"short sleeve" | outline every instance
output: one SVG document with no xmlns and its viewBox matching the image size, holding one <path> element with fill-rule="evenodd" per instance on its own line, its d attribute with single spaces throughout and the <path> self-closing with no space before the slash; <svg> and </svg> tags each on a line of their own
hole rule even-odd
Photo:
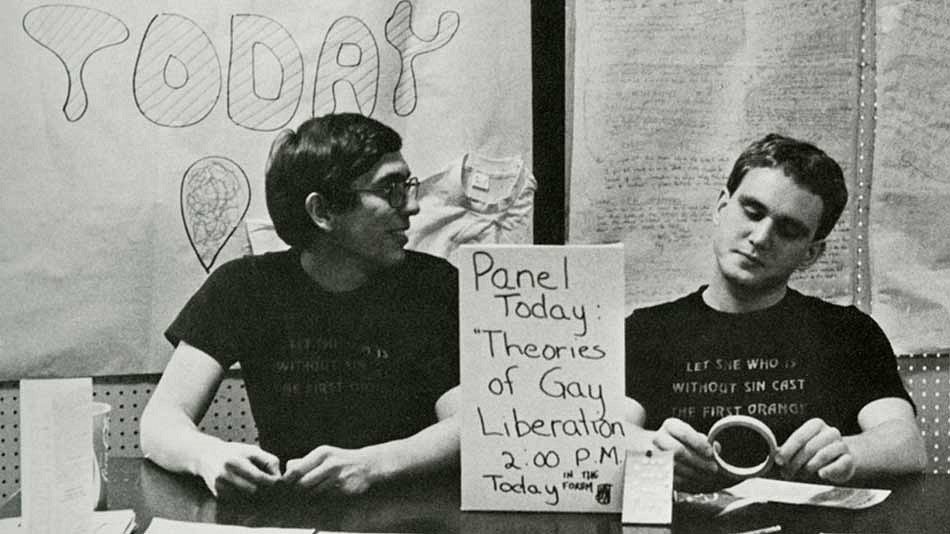
<svg viewBox="0 0 950 534">
<path fill-rule="evenodd" d="M 625 352 L 626 396 L 632 398 L 642 405 L 646 412 L 645 429 L 656 429 L 664 418 L 663 407 L 669 405 L 664 384 L 668 384 L 670 378 L 664 376 L 665 364 L 657 346 L 658 339 L 663 337 L 656 324 L 650 320 L 650 313 L 645 310 L 636 310 L 625 320 Z"/>
<path fill-rule="evenodd" d="M 428 370 L 430 389 L 433 395 L 437 398 L 445 392 L 459 384 L 460 351 L 459 346 L 459 310 L 458 277 L 456 269 L 447 262 L 439 266 L 437 290 L 433 294 L 438 296 L 438 301 L 433 304 L 432 309 L 437 316 L 441 326 L 439 337 L 436 341 L 436 345 L 440 347 L 432 357 Z"/>
<path fill-rule="evenodd" d="M 207 353 L 227 369 L 251 350 L 260 339 L 260 322 L 254 320 L 253 296 L 256 292 L 251 274 L 252 266 L 248 258 L 243 258 L 225 264 L 213 272 L 186 304 L 165 332 L 166 338 L 176 347 L 181 340 Z"/>
<path fill-rule="evenodd" d="M 913 404 L 898 370 L 895 356 L 891 345 L 886 335 L 876 322 L 858 309 L 850 307 L 847 323 L 851 325 L 849 329 L 853 336 L 851 342 L 855 351 L 852 355 L 852 362 L 859 362 L 851 366 L 854 370 L 852 389 L 855 393 L 856 418 L 858 411 L 869 403 L 882 398 L 895 397 L 904 399 Z"/>
</svg>

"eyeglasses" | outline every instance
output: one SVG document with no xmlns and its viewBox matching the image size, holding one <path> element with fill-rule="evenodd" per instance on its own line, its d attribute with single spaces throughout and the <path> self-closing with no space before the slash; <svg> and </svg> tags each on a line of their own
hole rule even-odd
<svg viewBox="0 0 950 534">
<path fill-rule="evenodd" d="M 419 182 L 417 177 L 411 177 L 404 181 L 393 181 L 382 187 L 370 189 L 353 189 L 353 191 L 370 193 L 380 197 L 386 199 L 391 207 L 398 209 L 404 207 L 408 201 L 410 195 L 414 200 L 417 199 Z"/>
</svg>

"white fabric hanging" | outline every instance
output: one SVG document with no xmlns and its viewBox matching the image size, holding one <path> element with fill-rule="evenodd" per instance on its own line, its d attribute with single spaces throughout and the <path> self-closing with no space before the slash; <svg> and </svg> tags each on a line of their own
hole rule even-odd
<svg viewBox="0 0 950 534">
<path fill-rule="evenodd" d="M 531 244 L 533 240 L 533 209 L 536 180 L 519 156 L 498 159 L 486 157 L 475 153 L 469 153 L 461 156 L 440 172 L 422 179 L 420 183 L 419 196 L 420 212 L 412 218 L 407 248 L 445 258 L 455 265 L 457 248 L 463 244 Z"/>
</svg>

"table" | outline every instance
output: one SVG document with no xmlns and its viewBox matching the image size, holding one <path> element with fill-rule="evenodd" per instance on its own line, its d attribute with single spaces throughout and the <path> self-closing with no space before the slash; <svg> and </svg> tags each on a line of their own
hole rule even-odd
<svg viewBox="0 0 950 534">
<path fill-rule="evenodd" d="M 676 508 L 673 528 L 621 526 L 619 514 L 518 513 L 496 512 L 460 512 L 459 480 L 454 474 L 424 478 L 378 488 L 363 496 L 344 498 L 282 496 L 259 501 L 235 502 L 216 502 L 197 478 L 168 473 L 145 459 L 111 458 L 109 466 L 109 504 L 111 509 L 130 508 L 135 509 L 140 533 L 145 530 L 153 517 L 181 520 L 254 526 L 302 527 L 326 530 L 361 532 L 465 533 L 470 534 L 506 533 L 637 534 L 733 533 L 777 524 L 782 526 L 782 533 L 810 533 L 825 532 L 945 534 L 950 523 L 950 475 L 922 475 L 877 481 L 873 486 L 893 489 L 894 493 L 882 504 L 864 511 L 846 511 L 812 507 L 769 504 L 755 505 L 723 518 L 712 518 Z M 16 496 L 0 508 L 0 518 L 19 515 L 19 500 Z"/>
</svg>

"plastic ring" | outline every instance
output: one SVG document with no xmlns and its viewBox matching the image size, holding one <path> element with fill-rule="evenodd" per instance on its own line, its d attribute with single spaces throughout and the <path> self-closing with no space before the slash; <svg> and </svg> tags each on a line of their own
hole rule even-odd
<svg viewBox="0 0 950 534">
<path fill-rule="evenodd" d="M 760 464 L 750 467 L 740 467 L 729 464 L 720 456 L 718 451 L 713 446 L 714 458 L 717 464 L 722 470 L 736 478 L 744 479 L 758 476 L 765 473 L 772 467 L 778 446 L 774 434 L 766 424 L 753 417 L 742 415 L 731 415 L 723 418 L 714 423 L 708 434 L 708 442 L 714 445 L 716 436 L 723 430 L 731 428 L 745 428 L 753 431 L 760 435 L 767 443 L 769 450 L 767 458 Z"/>
</svg>

